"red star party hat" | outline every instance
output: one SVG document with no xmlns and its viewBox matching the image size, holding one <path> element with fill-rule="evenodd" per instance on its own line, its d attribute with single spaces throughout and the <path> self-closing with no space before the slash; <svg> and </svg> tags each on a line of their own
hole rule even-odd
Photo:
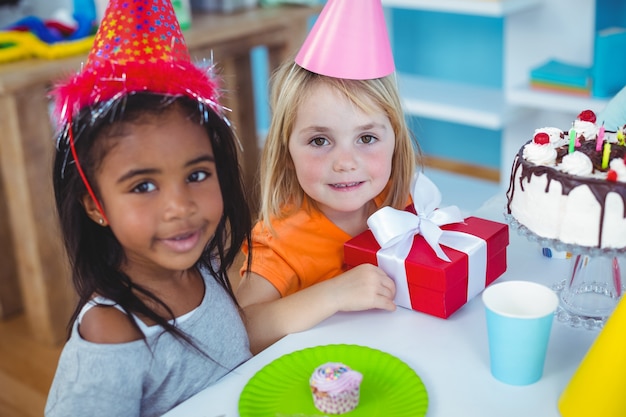
<svg viewBox="0 0 626 417">
<path fill-rule="evenodd" d="M 54 115 L 60 127 L 69 122 L 84 107 L 106 102 L 134 92 L 150 92 L 174 96 L 184 95 L 208 105 L 221 114 L 221 108 L 218 103 L 218 88 L 211 74 L 212 65 L 198 66 L 192 64 L 186 44 L 170 0 L 110 0 L 83 70 L 62 84 L 56 86 L 52 93 L 55 104 Z"/>
<path fill-rule="evenodd" d="M 67 141 L 77 170 L 87 190 L 105 219 L 104 212 L 84 173 L 76 152 L 72 120 L 83 108 L 93 107 L 93 118 L 98 117 L 100 110 L 113 105 L 129 94 L 146 92 L 175 97 L 186 96 L 196 101 L 202 106 L 208 106 L 228 123 L 222 108 L 218 102 L 219 92 L 216 80 L 212 76 L 213 65 L 196 66 L 192 62 L 174 10 L 170 0 L 110 0 L 94 40 L 93 46 L 82 71 L 54 87 L 51 93 L 54 105 L 53 118 L 59 132 L 58 141 Z"/>
</svg>

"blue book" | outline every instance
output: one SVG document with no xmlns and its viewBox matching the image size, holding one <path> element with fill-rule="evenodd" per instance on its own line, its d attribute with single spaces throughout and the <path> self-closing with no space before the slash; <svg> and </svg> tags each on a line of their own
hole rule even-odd
<svg viewBox="0 0 626 417">
<path fill-rule="evenodd" d="M 615 95 L 622 87 L 626 85 L 626 28 L 622 27 L 612 27 L 600 31 L 596 34 L 594 48 L 594 60 L 592 70 L 593 85 L 592 86 L 592 96 L 600 98 L 609 98 Z"/>
<path fill-rule="evenodd" d="M 573 87 L 581 89 L 587 89 L 591 88 L 592 78 L 591 73 L 589 68 L 579 65 L 564 62 L 556 60 L 549 60 L 549 61 L 537 67 L 531 69 L 530 74 L 531 84 L 533 81 L 545 84 L 554 84 L 566 87 Z"/>
</svg>

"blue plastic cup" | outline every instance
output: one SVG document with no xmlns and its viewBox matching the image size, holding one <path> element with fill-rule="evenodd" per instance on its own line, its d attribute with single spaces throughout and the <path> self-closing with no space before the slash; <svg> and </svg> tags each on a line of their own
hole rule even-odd
<svg viewBox="0 0 626 417">
<path fill-rule="evenodd" d="M 542 377 L 547 349 L 551 331 L 554 314 L 559 302 L 556 293 L 547 286 L 527 281 L 505 281 L 487 287 L 483 292 L 482 298 L 485 306 L 490 358 L 490 367 L 492 375 L 502 382 L 513 385 L 527 385 L 536 382 Z"/>
</svg>

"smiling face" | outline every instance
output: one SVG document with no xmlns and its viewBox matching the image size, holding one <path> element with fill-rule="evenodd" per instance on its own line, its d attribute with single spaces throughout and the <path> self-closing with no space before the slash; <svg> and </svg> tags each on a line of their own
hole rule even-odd
<svg viewBox="0 0 626 417">
<path fill-rule="evenodd" d="M 157 274 L 168 271 L 180 271 L 188 269 L 196 263 L 215 231 L 223 213 L 223 203 L 211 143 L 203 127 L 184 116 L 180 110 L 169 110 L 163 114 L 156 116 L 148 116 L 131 123 L 126 123 L 114 132 L 115 136 L 99 139 L 108 141 L 109 147 L 96 173 L 96 180 L 108 225 L 124 249 L 127 261 L 124 266 L 125 272 Z M 85 205 L 92 220 L 98 222 L 101 215 L 86 196 Z"/>
<path fill-rule="evenodd" d="M 388 118 L 370 99 L 363 99 L 373 111 L 366 113 L 335 89 L 323 83 L 316 83 L 309 92 L 298 109 L 293 130 L 289 139 L 289 151 L 292 158 L 299 183 L 306 194 L 315 201 L 320 209 L 329 219 L 337 224 L 342 220 L 358 214 L 362 218 L 369 214 L 371 200 L 383 191 L 391 175 L 392 159 L 395 143 L 395 135 Z"/>
</svg>

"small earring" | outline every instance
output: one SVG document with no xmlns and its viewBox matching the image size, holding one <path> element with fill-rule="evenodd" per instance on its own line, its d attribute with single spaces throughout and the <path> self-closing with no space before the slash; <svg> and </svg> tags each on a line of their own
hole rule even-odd
<svg viewBox="0 0 626 417">
<path fill-rule="evenodd" d="M 101 218 L 100 217 L 99 222 L 100 225 L 104 225 L 104 220 L 105 219 Z"/>
</svg>

